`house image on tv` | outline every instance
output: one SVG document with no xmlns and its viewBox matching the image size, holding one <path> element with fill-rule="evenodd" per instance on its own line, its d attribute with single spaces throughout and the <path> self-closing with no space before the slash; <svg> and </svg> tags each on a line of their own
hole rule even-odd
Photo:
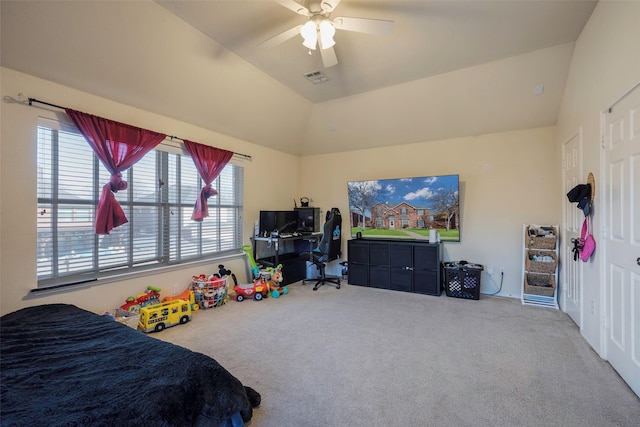
<svg viewBox="0 0 640 427">
<path fill-rule="evenodd" d="M 423 229 L 430 228 L 433 221 L 429 207 L 424 207 L 414 206 L 405 202 L 392 206 L 381 203 L 374 205 L 371 210 L 371 224 L 372 228 L 383 229 L 391 229 L 408 228 Z"/>
<path fill-rule="evenodd" d="M 366 227 L 371 228 L 371 220 L 370 216 L 361 213 L 355 209 L 351 208 L 350 211 L 350 224 L 355 227 L 364 228 Z"/>
<path fill-rule="evenodd" d="M 419 229 L 446 229 L 446 215 L 443 213 L 432 213 L 429 207 L 414 206 L 403 201 L 402 203 L 392 206 L 388 204 L 379 203 L 373 206 L 371 210 L 371 218 L 370 223 L 366 225 L 377 229 L 400 229 L 404 228 Z M 457 228 L 457 219 L 454 214 L 450 221 L 449 226 L 452 230 Z"/>
</svg>

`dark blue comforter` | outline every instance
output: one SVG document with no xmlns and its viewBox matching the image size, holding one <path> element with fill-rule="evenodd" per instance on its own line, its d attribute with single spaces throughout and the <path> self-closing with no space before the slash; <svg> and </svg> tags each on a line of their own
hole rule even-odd
<svg viewBox="0 0 640 427">
<path fill-rule="evenodd" d="M 245 422 L 252 418 L 252 406 L 259 404 L 259 394 L 248 388 L 210 357 L 151 337 L 126 326 L 71 305 L 53 304 L 26 308 L 1 317 L 0 422 L 2 426 L 197 426 L 205 425 L 216 426 L 226 423 L 239 413 Z"/>
</svg>

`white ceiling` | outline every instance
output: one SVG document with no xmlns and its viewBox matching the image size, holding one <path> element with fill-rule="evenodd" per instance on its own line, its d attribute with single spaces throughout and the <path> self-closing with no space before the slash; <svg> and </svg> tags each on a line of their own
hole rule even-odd
<svg viewBox="0 0 640 427">
<path fill-rule="evenodd" d="M 297 36 L 271 50 L 257 44 L 307 20 L 273 1 L 55 1 L 1 1 L 1 65 L 251 142 L 295 154 L 319 154 L 555 124 L 574 44 L 597 2 L 572 0 L 446 1 L 342 1 L 331 15 L 394 20 L 392 34 L 382 37 L 339 30 L 335 36 L 338 65 L 324 69 L 318 54 L 309 55 Z M 310 84 L 302 75 L 318 69 L 330 79 L 321 85 Z M 532 93 L 537 85 L 545 85 L 541 96 Z M 64 100 L 47 101 L 65 105 Z"/>
<path fill-rule="evenodd" d="M 365 92 L 489 62 L 548 47 L 576 41 L 596 2 L 539 0 L 531 1 L 460 1 L 456 0 L 440 1 L 341 1 L 330 17 L 357 17 L 395 21 L 390 36 L 378 36 L 337 30 L 335 51 L 339 61 L 337 66 L 323 69 L 318 53 L 309 54 L 299 35 L 272 49 L 263 48 L 258 44 L 294 26 L 305 23 L 307 19 L 273 1 L 193 1 L 155 0 L 162 6 L 256 67 L 313 102 L 320 102 Z M 330 80 L 320 86 L 314 86 L 301 77 L 314 70 L 321 70 Z"/>
</svg>

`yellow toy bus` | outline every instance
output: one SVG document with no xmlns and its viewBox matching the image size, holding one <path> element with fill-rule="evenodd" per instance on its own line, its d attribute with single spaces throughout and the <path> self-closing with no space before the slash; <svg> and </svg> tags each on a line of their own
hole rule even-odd
<svg viewBox="0 0 640 427">
<path fill-rule="evenodd" d="M 155 305 L 140 308 L 140 315 L 138 325 L 138 329 L 146 333 L 154 331 L 159 332 L 166 328 L 179 324 L 184 324 L 191 320 L 192 312 L 191 305 L 188 301 L 180 300 L 174 300 Z"/>
</svg>

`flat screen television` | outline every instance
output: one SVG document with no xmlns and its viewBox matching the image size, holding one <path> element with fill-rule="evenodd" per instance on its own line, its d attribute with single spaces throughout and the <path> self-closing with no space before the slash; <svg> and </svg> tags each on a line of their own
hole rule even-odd
<svg viewBox="0 0 640 427">
<path fill-rule="evenodd" d="M 290 211 L 260 211 L 259 226 L 261 236 L 264 235 L 270 236 L 272 232 L 277 231 L 280 233 L 292 233 L 296 231 L 298 226 L 298 213 L 292 210 Z"/>
<path fill-rule="evenodd" d="M 364 237 L 425 240 L 429 239 L 430 230 L 435 229 L 440 236 L 441 241 L 460 242 L 459 185 L 459 175 L 441 175 L 439 176 L 429 176 L 348 182 L 349 214 L 352 238 L 359 233 Z"/>
</svg>

